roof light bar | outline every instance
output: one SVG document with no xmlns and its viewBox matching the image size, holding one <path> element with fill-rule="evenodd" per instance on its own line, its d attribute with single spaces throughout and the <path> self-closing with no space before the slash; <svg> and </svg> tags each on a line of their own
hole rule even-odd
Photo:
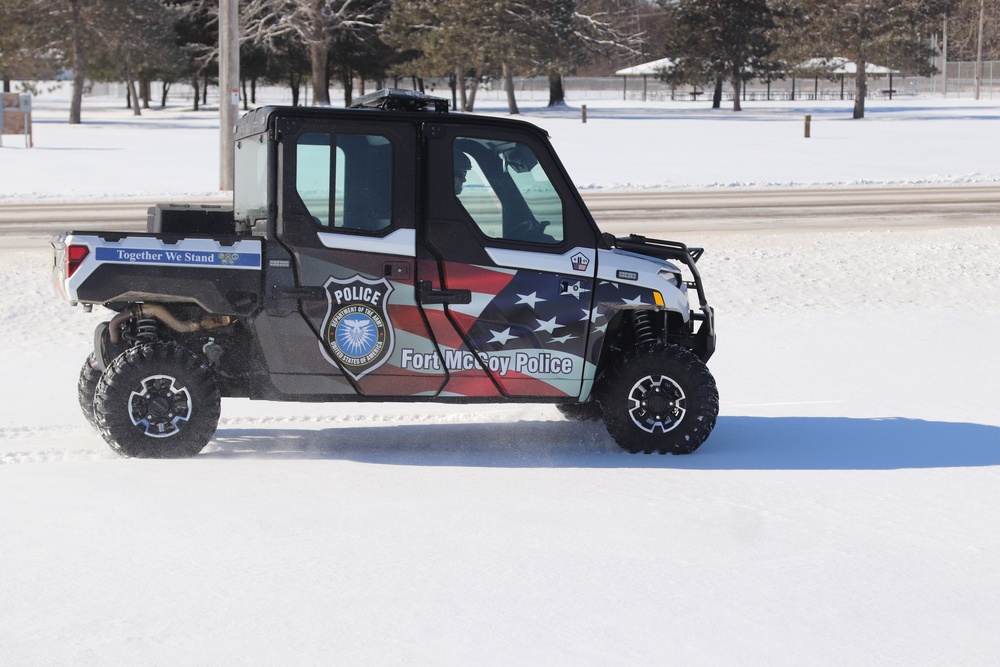
<svg viewBox="0 0 1000 667">
<path fill-rule="evenodd" d="M 434 111 L 440 113 L 447 113 L 450 104 L 447 99 L 429 96 L 419 91 L 402 89 L 382 89 L 357 98 L 351 103 L 351 108 L 368 108 L 395 111 L 420 111 L 432 106 Z"/>
</svg>

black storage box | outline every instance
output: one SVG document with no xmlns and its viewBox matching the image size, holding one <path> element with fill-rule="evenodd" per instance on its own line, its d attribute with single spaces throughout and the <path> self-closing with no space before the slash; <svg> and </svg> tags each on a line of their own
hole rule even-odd
<svg viewBox="0 0 1000 667">
<path fill-rule="evenodd" d="M 235 233 L 234 210 L 232 206 L 179 204 L 161 204 L 149 208 L 147 218 L 147 231 L 151 233 L 167 233 L 189 235 L 231 235 Z"/>
</svg>

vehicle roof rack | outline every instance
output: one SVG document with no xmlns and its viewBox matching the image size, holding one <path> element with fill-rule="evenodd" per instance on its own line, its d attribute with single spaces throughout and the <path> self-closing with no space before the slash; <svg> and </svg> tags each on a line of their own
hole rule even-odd
<svg viewBox="0 0 1000 667">
<path fill-rule="evenodd" d="M 352 103 L 350 108 L 369 108 L 394 111 L 420 111 L 432 105 L 434 111 L 440 113 L 448 113 L 449 103 L 447 99 L 428 96 L 419 91 L 403 89 L 381 89 L 372 93 L 356 98 Z"/>
</svg>

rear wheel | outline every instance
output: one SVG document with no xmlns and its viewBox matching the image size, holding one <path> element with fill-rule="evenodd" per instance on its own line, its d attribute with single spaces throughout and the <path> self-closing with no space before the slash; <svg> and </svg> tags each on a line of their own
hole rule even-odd
<svg viewBox="0 0 1000 667">
<path fill-rule="evenodd" d="M 116 452 L 126 457 L 169 458 L 193 456 L 202 450 L 214 434 L 220 414 L 220 394 L 213 372 L 202 358 L 175 343 L 151 343 L 131 348 L 115 360 L 102 375 L 96 387 L 94 403 L 97 423 L 103 437 Z"/>
<path fill-rule="evenodd" d="M 97 368 L 94 354 L 92 353 L 85 362 L 81 370 L 78 382 L 78 398 L 81 409 L 85 417 L 90 424 L 96 428 L 98 428 L 94 407 L 96 388 L 102 374 L 101 370 Z"/>
<path fill-rule="evenodd" d="M 719 409 L 719 399 L 715 382 L 706 365 L 688 349 L 657 342 L 644 345 L 626 355 L 608 374 L 602 390 L 601 404 L 606 427 L 620 447 L 630 452 L 687 454 L 697 449 L 708 437 L 715 425 Z"/>
</svg>

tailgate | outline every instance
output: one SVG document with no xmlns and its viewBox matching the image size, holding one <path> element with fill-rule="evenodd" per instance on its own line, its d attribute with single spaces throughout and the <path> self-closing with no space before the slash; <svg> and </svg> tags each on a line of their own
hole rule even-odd
<svg viewBox="0 0 1000 667">
<path fill-rule="evenodd" d="M 53 276 L 57 293 L 71 303 L 98 303 L 145 301 L 198 303 L 209 313 L 238 314 L 248 312 L 257 301 L 261 286 L 262 244 L 260 239 L 237 237 L 214 238 L 202 237 L 179 238 L 168 235 L 85 232 L 71 232 L 52 238 L 54 253 Z"/>
</svg>

